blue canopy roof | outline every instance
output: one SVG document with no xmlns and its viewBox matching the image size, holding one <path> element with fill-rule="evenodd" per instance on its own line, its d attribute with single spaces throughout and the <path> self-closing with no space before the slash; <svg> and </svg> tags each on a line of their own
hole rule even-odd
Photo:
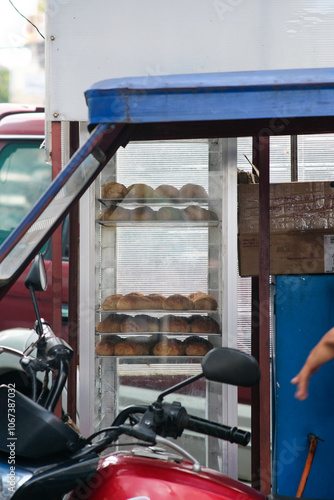
<svg viewBox="0 0 334 500">
<path fill-rule="evenodd" d="M 302 118 L 334 116 L 334 68 L 325 68 L 321 69 L 301 69 L 202 74 L 155 76 L 111 79 L 98 82 L 85 92 L 89 113 L 89 128 L 99 123 L 123 123 L 132 124 L 211 121 L 228 120 L 250 120 L 288 118 Z"/>
</svg>

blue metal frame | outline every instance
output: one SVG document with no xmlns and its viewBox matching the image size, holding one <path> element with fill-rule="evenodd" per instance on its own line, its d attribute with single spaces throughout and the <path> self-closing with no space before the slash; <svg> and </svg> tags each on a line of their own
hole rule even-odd
<svg viewBox="0 0 334 500">
<path fill-rule="evenodd" d="M 150 123 L 183 122 L 229 120 L 254 120 L 266 118 L 293 118 L 334 116 L 334 69 L 329 68 L 321 69 L 302 69 L 203 74 L 139 77 L 107 80 L 96 83 L 86 91 L 85 95 L 89 110 L 89 126 L 99 123 L 134 123 L 139 124 Z"/>
</svg>

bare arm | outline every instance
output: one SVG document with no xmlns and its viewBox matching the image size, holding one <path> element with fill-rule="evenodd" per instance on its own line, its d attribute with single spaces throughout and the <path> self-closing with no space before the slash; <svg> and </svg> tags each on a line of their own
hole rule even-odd
<svg viewBox="0 0 334 500">
<path fill-rule="evenodd" d="M 297 399 L 304 400 L 307 398 L 309 381 L 310 377 L 326 362 L 334 358 L 334 328 L 331 328 L 321 339 L 312 350 L 306 360 L 304 365 L 301 370 L 291 381 L 292 383 L 297 385 L 295 396 Z"/>
</svg>

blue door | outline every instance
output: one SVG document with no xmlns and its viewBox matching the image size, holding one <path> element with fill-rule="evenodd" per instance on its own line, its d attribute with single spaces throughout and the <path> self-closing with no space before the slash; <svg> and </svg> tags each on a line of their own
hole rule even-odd
<svg viewBox="0 0 334 500">
<path fill-rule="evenodd" d="M 308 399 L 301 402 L 294 398 L 295 387 L 290 381 L 300 370 L 309 352 L 327 330 L 334 326 L 334 275 L 311 275 L 306 276 L 276 276 L 275 310 L 275 331 L 273 347 L 273 436 L 272 451 L 273 475 L 273 493 L 295 496 L 298 488 L 309 450 L 308 434 L 312 433 L 324 440 L 318 442 L 316 452 L 303 496 L 305 498 L 334 499 L 334 364 L 331 360 L 319 370 L 311 379 Z"/>
</svg>

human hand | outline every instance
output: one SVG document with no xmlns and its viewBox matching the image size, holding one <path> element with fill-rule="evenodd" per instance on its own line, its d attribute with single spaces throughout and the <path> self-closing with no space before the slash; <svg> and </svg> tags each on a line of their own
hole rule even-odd
<svg viewBox="0 0 334 500">
<path fill-rule="evenodd" d="M 334 359 L 334 326 L 324 335 L 312 350 L 306 360 L 304 365 L 301 370 L 291 381 L 291 383 L 297 385 L 295 397 L 300 400 L 305 400 L 308 396 L 309 379 L 322 365 L 330 360 Z"/>
<path fill-rule="evenodd" d="M 304 372 L 306 371 L 302 370 L 291 380 L 291 384 L 297 385 L 296 391 L 295 394 L 295 398 L 299 399 L 300 401 L 305 400 L 308 396 L 308 392 L 309 380 L 311 375 Z"/>
</svg>

